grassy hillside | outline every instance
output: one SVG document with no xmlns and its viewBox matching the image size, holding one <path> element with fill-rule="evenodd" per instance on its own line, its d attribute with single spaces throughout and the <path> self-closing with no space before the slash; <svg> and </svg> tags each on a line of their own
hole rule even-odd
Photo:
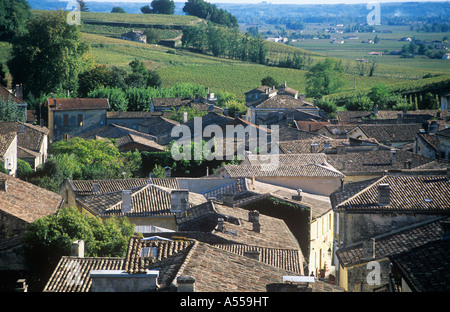
<svg viewBox="0 0 450 312">
<path fill-rule="evenodd" d="M 97 13 L 81 12 L 83 39 L 90 43 L 93 49 L 93 54 L 97 63 L 109 66 L 116 66 L 128 69 L 129 62 L 136 58 L 144 61 L 148 68 L 157 70 L 161 77 L 164 87 L 169 87 L 181 82 L 200 84 L 210 88 L 211 92 L 226 91 L 234 94 L 242 100 L 245 92 L 260 85 L 261 79 L 267 76 L 272 76 L 280 83 L 286 81 L 290 87 L 304 93 L 306 85 L 305 77 L 306 71 L 266 66 L 222 58 L 216 58 L 209 55 L 194 53 L 178 49 L 173 49 L 158 45 L 137 43 L 118 39 L 122 33 L 130 29 L 141 29 L 147 27 L 159 28 L 161 32 L 168 31 L 164 37 L 179 36 L 181 27 L 205 22 L 195 17 L 178 15 L 160 15 Z M 378 83 L 383 82 L 389 85 L 398 83 L 413 78 L 419 78 L 430 71 L 401 65 L 379 64 L 375 77 L 358 76 L 355 70 L 356 62 L 352 61 L 353 56 L 339 55 L 337 48 L 332 49 L 335 53 L 325 52 L 316 47 L 308 51 L 311 47 L 302 44 L 298 47 L 275 43 L 267 42 L 268 52 L 268 59 L 282 59 L 297 52 L 313 63 L 327 56 L 343 58 L 348 74 L 343 75 L 345 84 L 340 91 L 365 90 Z M 33 10 L 36 16 L 44 12 Z M 443 71 L 438 65 L 435 73 Z"/>
</svg>

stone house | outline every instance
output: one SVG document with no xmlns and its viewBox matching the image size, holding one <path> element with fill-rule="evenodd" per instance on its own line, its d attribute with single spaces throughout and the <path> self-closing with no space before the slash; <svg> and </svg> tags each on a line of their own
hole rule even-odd
<svg viewBox="0 0 450 312">
<path fill-rule="evenodd" d="M 450 160 L 450 128 L 445 128 L 447 129 L 441 130 L 439 131 L 435 134 L 438 141 L 438 151 L 437 149 L 438 154 L 438 158 L 441 159 Z"/>
<path fill-rule="evenodd" d="M 421 124 L 414 123 L 410 124 L 363 124 L 357 125 L 354 129 L 347 131 L 347 138 L 362 139 L 367 139 L 371 138 L 382 144 L 387 145 L 393 147 L 399 147 L 406 144 L 414 142 L 416 134 L 424 127 Z"/>
<path fill-rule="evenodd" d="M 4 167 L 7 171 L 9 175 L 15 176 L 17 168 L 17 133 L 13 131 L 12 132 L 8 132 L 4 133 L 0 133 L 0 161 Z"/>
<path fill-rule="evenodd" d="M 28 119 L 28 111 L 27 109 L 28 105 L 23 99 L 23 89 L 22 85 L 16 85 L 14 93 L 10 92 L 7 88 L 0 84 L 0 100 L 5 102 L 10 101 L 17 104 L 18 109 L 22 111 L 22 114 L 21 121 L 26 122 L 28 122 L 27 117 Z"/>
<path fill-rule="evenodd" d="M 102 98 L 84 98 L 64 99 L 48 98 L 46 104 L 48 111 L 48 117 L 49 139 L 52 142 L 70 138 L 98 128 L 107 124 L 107 118 L 106 114 L 108 109 L 110 108 L 108 99 Z"/>
<path fill-rule="evenodd" d="M 49 130 L 45 127 L 30 124 L 21 122 L 0 122 L 0 132 L 2 133 L 15 130 L 17 134 L 17 158 L 25 161 L 29 163 L 33 169 L 35 169 L 47 160 L 48 138 Z"/>
<path fill-rule="evenodd" d="M 223 178 L 247 178 L 283 187 L 290 188 L 295 190 L 300 189 L 306 192 L 322 195 L 329 195 L 340 187 L 341 181 L 345 176 L 325 161 L 319 163 L 313 159 L 310 163 L 306 163 L 311 158 L 311 154 L 273 154 L 265 158 L 261 156 L 260 161 L 249 164 L 231 165 L 225 165 L 216 170 L 215 176 Z"/>
<path fill-rule="evenodd" d="M 147 37 L 148 36 L 144 35 L 143 31 L 137 31 L 133 30 L 123 34 L 122 37 L 123 40 L 134 41 L 136 42 L 147 43 Z"/>
<path fill-rule="evenodd" d="M 157 138 L 151 135 L 132 129 L 114 124 L 109 124 L 78 135 L 85 140 L 114 140 L 120 152 L 134 151 L 136 150 L 154 152 L 164 151 L 164 147 L 157 143 Z"/>
<path fill-rule="evenodd" d="M 340 202 L 333 201 L 333 207 L 336 217 L 335 221 L 336 253 L 339 285 L 348 290 L 357 291 L 371 291 L 376 287 L 369 287 L 363 278 L 367 277 L 366 264 L 376 257 L 372 255 L 364 261 L 355 261 L 345 257 L 354 257 L 356 250 L 371 250 L 378 254 L 375 248 L 381 245 L 381 237 L 432 220 L 448 216 L 450 207 L 450 193 L 449 170 L 404 170 L 399 173 L 389 173 L 369 185 L 364 182 L 362 190 L 356 188 Z M 389 262 L 380 262 L 382 272 L 389 272 Z M 383 273 L 381 285 L 385 285 L 389 274 Z M 385 256 L 390 254 L 383 250 L 379 254 Z M 418 240 L 413 240 L 415 244 Z"/>
<path fill-rule="evenodd" d="M 23 236 L 29 224 L 40 218 L 56 213 L 63 206 L 63 201 L 60 195 L 49 191 L 8 175 L 0 173 L 0 273 L 2 276 L 2 284 L 6 281 L 7 277 L 15 276 L 15 272 L 23 272 L 25 269 L 23 261 L 22 246 L 22 242 Z"/>
</svg>

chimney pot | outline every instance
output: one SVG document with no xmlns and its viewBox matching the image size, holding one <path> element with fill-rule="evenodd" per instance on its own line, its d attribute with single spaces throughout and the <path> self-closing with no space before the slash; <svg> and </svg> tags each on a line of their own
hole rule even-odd
<svg viewBox="0 0 450 312">
<path fill-rule="evenodd" d="M 261 229 L 261 225 L 260 225 L 259 221 L 255 221 L 254 223 L 253 221 L 253 231 L 259 233 L 260 233 Z"/>
<path fill-rule="evenodd" d="M 93 183 L 92 186 L 92 192 L 94 193 L 98 193 L 99 191 L 99 183 L 95 182 L 97 183 Z"/>
<path fill-rule="evenodd" d="M 2 178 L 1 180 L 0 178 L 0 191 L 8 192 L 7 191 L 7 180 L 6 178 Z"/>
<path fill-rule="evenodd" d="M 177 281 L 178 287 L 177 291 L 180 292 L 195 292 L 195 279 L 193 276 L 183 275 L 182 275 L 177 278 Z"/>
<path fill-rule="evenodd" d="M 122 193 L 122 209 L 121 209 L 123 213 L 127 213 L 131 212 L 132 208 L 131 194 L 131 190 L 123 190 Z"/>
<path fill-rule="evenodd" d="M 253 211 L 249 211 L 248 216 L 249 218 L 249 222 L 259 222 L 259 212 L 255 210 Z"/>
<path fill-rule="evenodd" d="M 217 231 L 222 232 L 224 232 L 225 231 L 224 220 L 223 218 L 218 218 L 218 220 Z"/>
<path fill-rule="evenodd" d="M 171 212 L 180 213 L 182 214 L 187 212 L 187 211 L 189 207 L 189 191 L 187 190 L 172 190 L 171 195 Z"/>
<path fill-rule="evenodd" d="M 390 188 L 389 184 L 379 184 L 378 187 L 378 202 L 379 206 L 386 206 L 390 204 Z"/>
<path fill-rule="evenodd" d="M 72 243 L 72 251 L 71 255 L 75 257 L 84 257 L 84 241 L 82 240 L 77 240 Z"/>
<path fill-rule="evenodd" d="M 366 260 L 374 259 L 375 257 L 375 239 L 373 238 L 369 238 L 371 239 L 365 240 L 363 242 L 363 258 Z"/>
</svg>

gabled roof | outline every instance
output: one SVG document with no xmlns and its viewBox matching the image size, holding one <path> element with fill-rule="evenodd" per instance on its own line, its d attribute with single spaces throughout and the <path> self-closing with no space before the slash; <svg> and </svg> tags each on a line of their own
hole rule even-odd
<svg viewBox="0 0 450 312">
<path fill-rule="evenodd" d="M 297 99 L 289 95 L 275 95 L 261 102 L 251 105 L 259 109 L 262 108 L 289 108 L 293 109 L 297 108 L 297 109 L 301 108 L 303 109 L 307 108 L 312 109 L 317 109 L 317 107 L 310 103 L 303 100 Z"/>
<path fill-rule="evenodd" d="M 310 164 L 298 166 L 278 165 L 268 165 L 225 165 L 221 168 L 232 177 L 249 177 L 247 178 L 256 177 L 320 177 L 343 178 L 346 176 L 329 166 L 314 164 Z"/>
<path fill-rule="evenodd" d="M 393 256 L 431 242 L 440 240 L 443 234 L 441 223 L 450 220 L 449 217 L 445 217 L 415 224 L 402 229 L 375 237 L 375 249 L 374 253 L 375 257 L 368 259 L 364 257 L 363 246 L 362 242 L 357 243 L 337 250 L 336 253 L 340 263 L 345 267 L 352 266 L 374 260 Z"/>
<path fill-rule="evenodd" d="M 376 139 L 379 142 L 393 142 L 414 141 L 416 134 L 424 127 L 420 124 L 385 124 L 381 125 L 373 124 L 367 124 L 357 126 L 367 137 Z"/>
<path fill-rule="evenodd" d="M 414 168 L 432 161 L 432 159 L 407 151 L 399 149 L 395 151 L 395 159 L 393 162 L 393 156 L 391 151 L 385 148 L 381 148 L 377 150 L 364 151 L 341 153 L 343 154 L 327 154 L 327 162 L 334 167 L 347 175 L 353 174 L 360 175 L 366 173 L 380 174 L 386 170 L 401 169 L 405 168 L 405 162 L 411 161 L 411 168 Z"/>
<path fill-rule="evenodd" d="M 6 89 L 3 85 L 0 84 L 0 100 L 3 101 L 7 101 L 11 100 L 18 104 L 22 104 L 25 103 L 24 101 L 17 97 Z"/>
<path fill-rule="evenodd" d="M 151 184 L 144 185 L 146 186 L 131 190 L 131 211 L 124 213 L 122 210 L 123 199 L 122 201 L 122 190 L 114 192 L 96 195 L 86 196 L 77 199 L 78 202 L 84 207 L 95 214 L 102 216 L 116 216 L 139 217 L 162 216 L 176 216 L 171 210 L 171 189 L 169 189 Z M 206 202 L 206 198 L 202 195 L 190 192 L 189 197 L 189 203 L 191 207 L 202 204 L 202 203 Z"/>
<path fill-rule="evenodd" d="M 48 128 L 30 124 L 21 122 L 0 122 L 0 133 L 4 133 L 8 132 L 15 131 L 17 135 L 17 146 L 35 152 L 39 152 L 43 143 L 45 135 L 48 135 L 49 131 Z"/>
<path fill-rule="evenodd" d="M 392 173 L 384 176 L 351 197 L 337 205 L 335 209 L 337 211 L 358 212 L 362 213 L 379 211 L 386 212 L 404 212 L 441 213 L 450 211 L 450 182 L 447 177 L 446 170 L 429 170 L 427 175 L 425 171 L 404 170 L 402 173 L 396 174 Z M 390 188 L 390 201 L 388 205 L 378 205 L 378 188 L 379 184 L 388 184 Z"/>
<path fill-rule="evenodd" d="M 10 132 L 8 133 L 3 133 L 5 134 L 0 133 L 0 156 L 4 156 L 4 155 L 10 147 L 16 138 L 17 134 L 14 132 Z"/>
<path fill-rule="evenodd" d="M 450 272 L 447 267 L 450 263 L 450 239 L 436 240 L 406 251 L 400 254 L 396 254 L 389 257 L 394 267 L 399 273 L 411 290 L 415 292 L 450 292 L 450 286 L 448 282 L 450 276 Z"/>
<path fill-rule="evenodd" d="M 0 190 L 0 210 L 26 222 L 30 223 L 40 218 L 56 213 L 63 203 L 63 199 L 60 195 L 8 175 L 0 173 L 0 179 L 6 180 L 7 186 L 7 191 Z"/>
<path fill-rule="evenodd" d="M 107 98 L 79 98 L 67 99 L 59 98 L 51 99 L 53 98 L 48 98 L 46 103 L 50 110 L 53 111 L 78 110 L 106 110 L 110 108 L 109 101 Z"/>
<path fill-rule="evenodd" d="M 311 164 L 325 164 L 327 156 L 323 153 L 300 153 L 278 154 L 270 154 L 266 155 L 262 154 L 252 154 L 248 153 L 245 162 L 248 162 L 249 165 L 257 165 L 268 164 L 273 161 L 277 161 L 281 165 L 301 166 Z"/>
</svg>

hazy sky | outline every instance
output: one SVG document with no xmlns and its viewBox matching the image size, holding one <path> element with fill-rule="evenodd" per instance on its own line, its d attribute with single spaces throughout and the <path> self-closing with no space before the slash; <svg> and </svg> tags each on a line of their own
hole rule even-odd
<svg viewBox="0 0 450 312">
<path fill-rule="evenodd" d="M 363 0 L 304 0 L 266 0 L 265 2 L 276 4 L 280 3 L 303 4 L 339 4 L 343 3 L 347 4 L 364 3 L 370 3 L 375 2 L 375 3 L 398 2 L 449 2 L 449 0 L 424 0 L 420 1 L 408 0 L 380 0 L 376 1 L 370 0 L 365 1 Z M 141 3 L 147 3 L 151 0 L 84 0 L 88 4 L 94 2 L 118 2 Z M 241 3 L 258 3 L 263 1 L 261 0 L 206 0 L 207 2 L 216 3 L 238 2 Z M 185 2 L 185 0 L 173 0 L 176 2 Z M 61 0 L 60 1 L 66 2 L 69 0 Z"/>
</svg>

